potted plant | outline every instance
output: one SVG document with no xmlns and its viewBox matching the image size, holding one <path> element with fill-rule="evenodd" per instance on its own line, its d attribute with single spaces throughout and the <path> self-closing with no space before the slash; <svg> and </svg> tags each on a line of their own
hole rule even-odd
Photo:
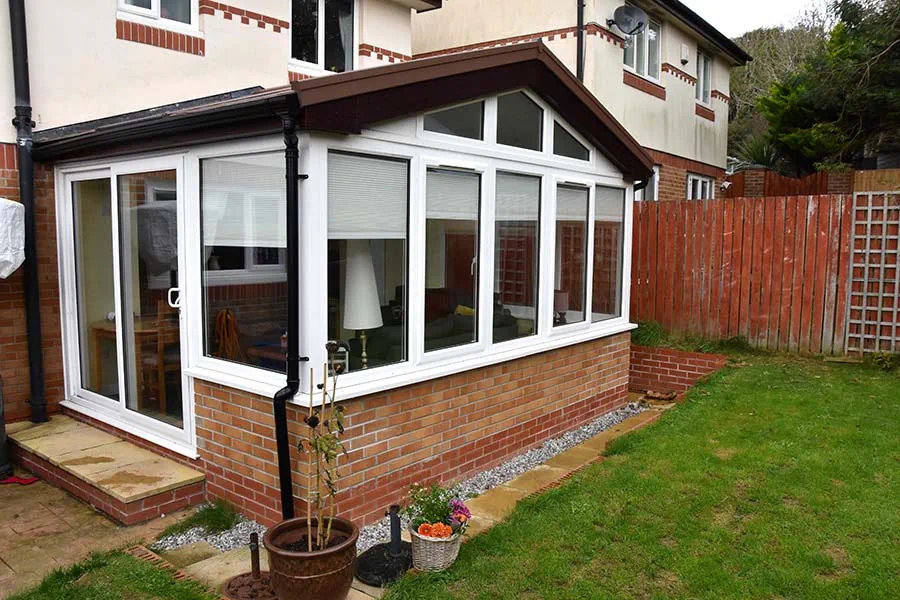
<svg viewBox="0 0 900 600">
<path fill-rule="evenodd" d="M 335 365 L 334 355 L 338 348 L 336 343 L 328 343 L 329 367 L 325 369 L 320 406 L 315 409 L 311 406 L 304 420 L 299 448 L 307 457 L 307 515 L 283 521 L 267 531 L 263 539 L 268 555 L 272 589 L 280 600 L 344 600 L 349 593 L 355 572 L 356 548 L 359 530 L 356 525 L 335 515 L 335 497 L 338 491 L 338 463 L 340 456 L 346 454 L 340 438 L 344 431 L 343 407 L 336 405 L 336 388 L 339 365 Z M 310 399 L 315 396 L 311 382 Z M 329 374 L 331 387 L 329 392 Z"/>
<path fill-rule="evenodd" d="M 455 561 L 458 555 L 462 536 L 471 517 L 471 513 L 456 491 L 436 484 L 429 487 L 415 485 L 411 487 L 406 515 L 409 519 L 412 548 L 413 568 L 423 571 L 442 571 L 450 567 Z"/>
</svg>

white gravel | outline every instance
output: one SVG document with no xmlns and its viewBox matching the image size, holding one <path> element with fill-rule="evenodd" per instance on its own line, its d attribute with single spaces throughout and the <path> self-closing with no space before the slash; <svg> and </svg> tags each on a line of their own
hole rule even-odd
<svg viewBox="0 0 900 600">
<path fill-rule="evenodd" d="M 547 441 L 542 445 L 479 474 L 457 485 L 463 498 L 475 497 L 497 486 L 507 482 L 572 447 L 629 418 L 646 410 L 637 403 L 630 403 L 625 407 L 603 415 L 590 423 Z M 167 551 L 204 540 L 220 550 L 226 551 L 249 544 L 249 536 L 254 530 L 262 537 L 267 528 L 253 521 L 242 521 L 231 530 L 208 536 L 203 528 L 193 528 L 183 533 L 162 538 L 153 544 L 151 549 L 158 551 Z M 359 553 L 390 538 L 389 518 L 385 517 L 381 522 L 361 528 L 357 546 Z M 402 526 L 408 526 L 404 519 Z"/>
</svg>

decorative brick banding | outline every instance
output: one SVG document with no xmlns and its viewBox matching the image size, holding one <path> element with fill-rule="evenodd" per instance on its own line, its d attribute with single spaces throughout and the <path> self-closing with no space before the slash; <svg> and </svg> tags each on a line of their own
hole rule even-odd
<svg viewBox="0 0 900 600">
<path fill-rule="evenodd" d="M 621 334 L 344 402 L 347 430 L 345 441 L 349 456 L 341 460 L 342 479 L 337 511 L 362 525 L 381 519 L 387 506 L 401 499 L 411 483 L 462 480 L 627 403 L 629 334 Z M 271 399 L 200 381 L 195 386 L 198 450 L 206 467 L 208 495 L 227 499 L 251 517 L 268 524 L 280 520 L 280 512 Z M 297 511 L 302 511 L 307 478 L 305 458 L 296 450 L 304 409 L 290 405 L 288 413 Z"/>
<path fill-rule="evenodd" d="M 200 14 L 214 16 L 218 14 L 226 20 L 238 22 L 247 25 L 255 24 L 259 28 L 270 28 L 274 33 L 279 33 L 290 28 L 290 23 L 284 20 L 239 8 L 234 6 L 212 0 L 200 0 L 199 5 L 199 10 Z"/>
<path fill-rule="evenodd" d="M 125 525 L 134 525 L 191 506 L 197 505 L 205 501 L 206 496 L 204 483 L 200 482 L 164 492 L 128 503 L 123 502 L 90 485 L 72 474 L 25 450 L 15 444 L 11 444 L 12 452 L 15 462 L 52 485 L 59 487 L 90 504 L 99 510 Z"/>
<path fill-rule="evenodd" d="M 630 378 L 629 389 L 636 392 L 645 392 L 649 390 L 663 393 L 672 392 L 684 392 L 705 377 L 725 367 L 727 357 L 723 355 L 680 351 L 667 348 L 636 346 L 632 345 L 631 350 Z"/>
<path fill-rule="evenodd" d="M 661 67 L 662 72 L 669 73 L 674 77 L 691 85 L 696 85 L 697 79 L 691 75 L 669 63 L 663 63 Z"/>
<path fill-rule="evenodd" d="M 373 56 L 380 60 L 385 60 L 391 63 L 411 60 L 412 56 L 400 53 L 384 48 L 365 43 L 361 43 L 359 46 L 359 55 L 368 57 Z"/>
<path fill-rule="evenodd" d="M 301 81 L 313 78 L 313 76 L 308 74 L 292 71 L 288 71 L 288 82 Z"/>
<path fill-rule="evenodd" d="M 116 39 L 144 44 L 175 51 L 201 56 L 205 56 L 205 42 L 203 38 L 175 32 L 165 29 L 137 23 L 117 18 L 116 25 Z"/>
<path fill-rule="evenodd" d="M 720 100 L 727 104 L 729 104 L 731 100 L 729 96 L 722 92 L 718 90 L 712 90 L 711 94 L 712 98 Z"/>
<path fill-rule="evenodd" d="M 625 84 L 662 100 L 666 100 L 666 92 L 665 88 L 627 70 L 623 70 L 623 81 Z"/>
<path fill-rule="evenodd" d="M 713 122 L 715 122 L 716 118 L 715 112 L 711 109 L 698 103 L 695 106 L 695 111 L 696 115 Z"/>
</svg>

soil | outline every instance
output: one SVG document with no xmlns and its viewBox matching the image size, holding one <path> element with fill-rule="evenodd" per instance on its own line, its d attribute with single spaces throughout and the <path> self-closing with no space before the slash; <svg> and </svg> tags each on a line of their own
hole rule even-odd
<svg viewBox="0 0 900 600">
<path fill-rule="evenodd" d="M 233 578 L 226 583 L 223 589 L 223 596 L 229 600 L 276 600 L 277 597 L 270 587 L 270 578 L 268 572 L 262 571 L 259 579 L 254 579 L 251 573 L 247 573 L 239 575 Z"/>
<path fill-rule="evenodd" d="M 295 542 L 279 546 L 284 550 L 296 552 L 309 552 L 308 536 L 304 535 Z M 335 534 L 333 533 L 325 549 L 334 547 L 340 545 L 348 539 L 348 536 L 341 534 Z M 319 547 L 315 542 L 312 545 L 313 551 L 318 551 L 324 549 Z"/>
</svg>

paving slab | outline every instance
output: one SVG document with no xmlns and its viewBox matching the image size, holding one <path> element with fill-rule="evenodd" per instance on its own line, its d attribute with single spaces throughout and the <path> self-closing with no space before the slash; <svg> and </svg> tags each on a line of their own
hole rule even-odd
<svg viewBox="0 0 900 600">
<path fill-rule="evenodd" d="M 77 429 L 89 427 L 88 425 L 64 415 L 54 415 L 45 423 L 36 424 L 29 421 L 23 421 L 7 425 L 7 432 L 9 436 L 18 441 L 23 440 L 69 432 Z"/>
<path fill-rule="evenodd" d="M 473 516 L 492 521 L 500 521 L 504 519 L 512 512 L 519 500 L 528 495 L 526 491 L 505 486 L 498 486 L 471 500 L 466 502 Z"/>
<path fill-rule="evenodd" d="M 570 471 L 576 470 L 599 457 L 602 453 L 601 451 L 583 447 L 576 446 L 567 450 L 544 463 L 546 466 L 558 468 Z"/>
<path fill-rule="evenodd" d="M 112 496 L 127 504 L 153 495 L 202 481 L 206 478 L 203 473 L 164 457 L 157 456 L 149 453 L 152 458 L 122 467 L 99 472 L 92 476 L 90 482 Z"/>
<path fill-rule="evenodd" d="M 157 455 L 147 450 L 125 441 L 119 441 L 109 444 L 80 450 L 68 453 L 60 461 L 60 466 L 80 478 L 87 480 L 95 479 L 97 474 L 115 469 L 120 469 L 136 463 L 152 459 Z"/>
<path fill-rule="evenodd" d="M 572 469 L 567 469 L 559 468 L 543 464 L 537 466 L 523 474 L 495 489 L 504 487 L 517 490 L 526 495 L 533 493 L 561 479 L 572 471 Z"/>
<path fill-rule="evenodd" d="M 496 522 L 490 519 L 480 516 L 473 515 L 468 524 L 465 535 L 467 540 L 474 537 L 494 526 Z"/>
<path fill-rule="evenodd" d="M 386 589 L 372 586 L 366 584 L 354 577 L 352 587 L 352 589 L 362 593 L 368 598 L 378 600 L 383 597 Z"/>
<path fill-rule="evenodd" d="M 44 425 L 23 431 L 23 436 L 17 435 L 9 436 L 12 440 L 24 449 L 46 460 L 52 464 L 59 466 L 68 454 L 105 445 L 113 444 L 121 440 L 114 436 L 96 428 L 85 426 L 62 432 L 52 431 L 39 435 L 35 433 L 42 430 Z"/>
<path fill-rule="evenodd" d="M 218 555 L 222 552 L 204 540 L 166 552 L 160 552 L 159 556 L 166 560 L 175 567 L 180 569 Z"/>
<path fill-rule="evenodd" d="M 250 551 L 249 547 L 244 547 L 228 551 L 187 566 L 181 570 L 211 589 L 219 591 L 226 581 L 234 576 L 251 570 Z M 262 570 L 268 570 L 267 556 L 266 552 L 260 551 L 260 565 Z"/>
</svg>

